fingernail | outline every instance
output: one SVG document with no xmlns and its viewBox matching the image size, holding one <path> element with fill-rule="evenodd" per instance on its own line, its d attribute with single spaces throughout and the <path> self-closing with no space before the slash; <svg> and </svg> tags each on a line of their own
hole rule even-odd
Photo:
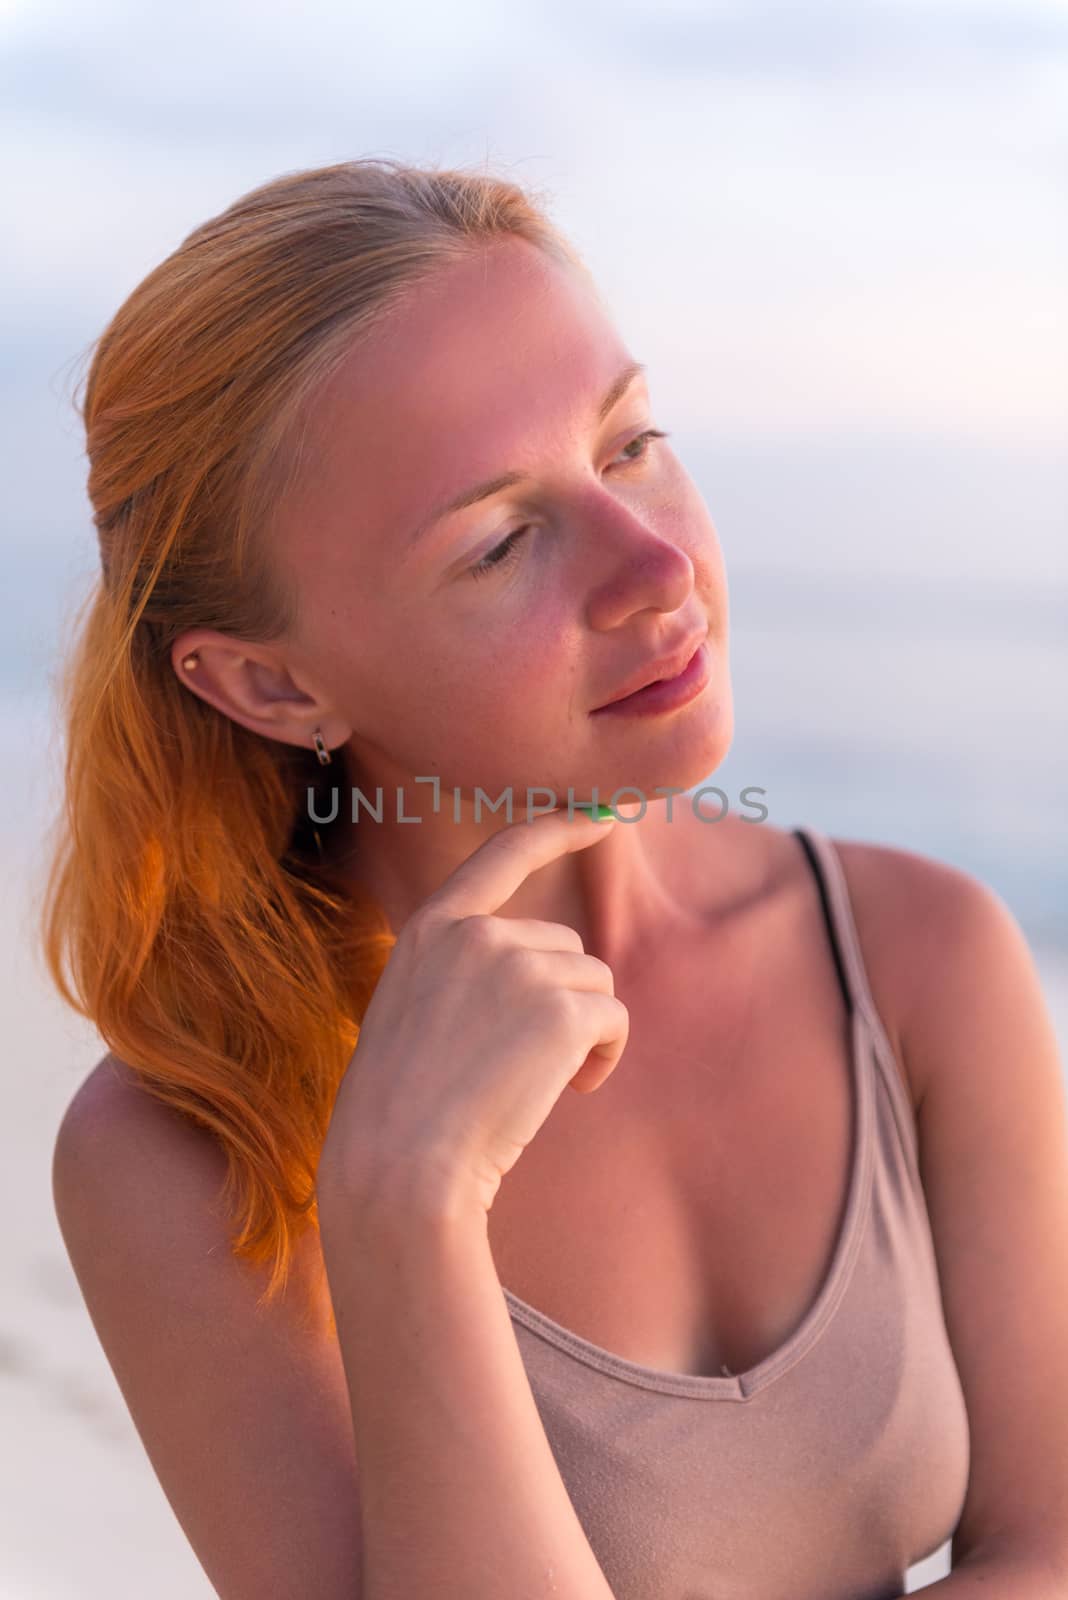
<svg viewBox="0 0 1068 1600">
<path fill-rule="evenodd" d="M 577 808 L 588 812 L 591 820 L 615 820 L 615 814 L 610 805 L 600 804 L 595 807 L 588 803 L 576 803 Z"/>
</svg>

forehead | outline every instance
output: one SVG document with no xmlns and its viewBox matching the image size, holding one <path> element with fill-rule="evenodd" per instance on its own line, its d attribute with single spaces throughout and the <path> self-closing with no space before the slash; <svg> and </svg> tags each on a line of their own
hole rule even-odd
<svg viewBox="0 0 1068 1600">
<path fill-rule="evenodd" d="M 568 377 L 599 376 L 589 365 L 599 359 L 609 367 L 623 347 L 588 281 L 578 269 L 556 262 L 523 240 L 495 240 L 467 258 L 444 265 L 414 291 L 405 307 L 384 322 L 343 364 L 324 398 L 328 406 L 385 428 L 400 424 L 416 425 L 432 417 L 439 423 L 442 405 L 458 420 L 484 420 L 496 410 L 502 392 L 526 381 L 544 384 L 558 374 L 565 394 Z"/>
<path fill-rule="evenodd" d="M 322 535 L 336 533 L 338 516 L 391 543 L 416 526 L 432 505 L 477 479 L 536 462 L 540 453 L 588 426 L 598 401 L 628 358 L 627 349 L 582 271 L 552 260 L 524 241 L 505 239 L 440 269 L 342 363 L 311 407 L 307 429 L 317 466 L 301 506 Z"/>
</svg>

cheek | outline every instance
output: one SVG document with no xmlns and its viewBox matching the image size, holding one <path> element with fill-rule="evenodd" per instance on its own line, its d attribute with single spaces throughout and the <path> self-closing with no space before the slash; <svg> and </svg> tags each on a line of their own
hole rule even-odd
<svg viewBox="0 0 1068 1600">
<path fill-rule="evenodd" d="M 660 531 L 688 555 L 693 565 L 696 591 L 710 603 L 725 602 L 726 577 L 722 548 L 711 513 L 695 483 L 680 466 L 662 508 L 662 514 L 658 521 Z"/>
<path fill-rule="evenodd" d="M 511 709 L 533 695 L 547 676 L 559 676 L 561 663 L 573 648 L 573 641 L 565 638 L 561 624 L 553 615 L 553 603 L 527 571 L 503 576 L 499 581 L 492 578 L 471 581 L 472 587 L 482 584 L 481 606 L 464 597 L 465 603 L 434 618 L 423 634 L 423 653 L 428 668 L 440 684 L 442 698 L 487 709 L 502 705 Z"/>
<path fill-rule="evenodd" d="M 505 724 L 525 721 L 532 694 L 536 693 L 536 676 L 532 666 L 519 650 L 502 641 L 497 648 L 490 650 L 483 644 L 474 644 L 464 655 L 436 660 L 426 683 L 427 703 L 434 708 L 434 713 L 454 727 L 470 728 L 477 736 L 489 729 L 499 730 Z"/>
<path fill-rule="evenodd" d="M 674 539 L 692 555 L 708 554 L 718 547 L 718 538 L 709 510 L 697 485 L 682 465 L 678 463 L 675 471 L 668 475 L 665 485 L 665 492 L 658 508 L 663 531 Z"/>
<path fill-rule="evenodd" d="M 564 736 L 570 706 L 581 685 L 573 638 L 561 639 L 547 629 L 532 626 L 515 626 L 499 633 L 483 630 L 474 636 L 465 655 L 439 655 L 426 679 L 418 719 L 428 736 L 444 732 L 454 751 L 475 758 L 499 757 L 510 768 L 536 758 L 535 764 L 543 766 L 546 749 L 552 750 Z"/>
<path fill-rule="evenodd" d="M 553 677 L 502 651 L 492 662 L 439 662 L 422 683 L 395 686 L 388 704 L 377 707 L 375 737 L 404 766 L 423 773 L 435 773 L 447 784 L 469 789 L 478 784 L 494 796 L 507 787 L 553 784 L 553 762 L 569 769 L 572 732 L 566 723 L 570 678 Z"/>
</svg>

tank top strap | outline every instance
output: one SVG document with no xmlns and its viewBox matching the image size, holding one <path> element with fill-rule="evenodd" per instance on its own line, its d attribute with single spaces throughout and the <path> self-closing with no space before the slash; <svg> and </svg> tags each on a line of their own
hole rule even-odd
<svg viewBox="0 0 1068 1600">
<path fill-rule="evenodd" d="M 841 987 L 850 1011 L 857 1010 L 874 1031 L 882 1031 L 872 995 L 843 868 L 838 853 L 827 836 L 810 825 L 793 830 L 805 849 L 817 881 Z"/>
<path fill-rule="evenodd" d="M 890 1094 L 901 1137 L 911 1161 L 915 1161 L 917 1150 L 915 1118 L 910 1095 L 902 1076 L 902 1071 L 873 998 L 844 873 L 838 852 L 828 837 L 810 825 L 792 830 L 804 847 L 817 881 L 841 987 L 850 1011 L 858 1015 L 869 1033 L 875 1057 Z"/>
</svg>

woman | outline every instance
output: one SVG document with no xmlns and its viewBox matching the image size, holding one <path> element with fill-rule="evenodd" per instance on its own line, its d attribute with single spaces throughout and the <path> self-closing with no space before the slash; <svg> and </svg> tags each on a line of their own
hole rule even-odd
<svg viewBox="0 0 1068 1600">
<path fill-rule="evenodd" d="M 44 934 L 54 979 L 111 1047 L 70 1103 L 54 1151 L 56 1211 L 95 1326 L 164 1490 L 220 1595 L 696 1600 L 898 1596 L 907 1566 L 954 1539 L 947 1595 L 1039 1600 L 1068 1584 L 1067 1142 L 1056 1045 L 1026 943 L 999 897 L 963 872 L 903 850 L 838 841 L 692 800 L 732 741 L 726 577 L 712 520 L 657 420 L 644 376 L 573 252 L 531 197 L 501 178 L 362 160 L 268 182 L 195 231 L 122 305 L 96 347 L 83 405 L 102 573 L 66 671 L 67 823 L 50 886 Z M 582 813 L 616 794 L 614 821 Z"/>
</svg>

